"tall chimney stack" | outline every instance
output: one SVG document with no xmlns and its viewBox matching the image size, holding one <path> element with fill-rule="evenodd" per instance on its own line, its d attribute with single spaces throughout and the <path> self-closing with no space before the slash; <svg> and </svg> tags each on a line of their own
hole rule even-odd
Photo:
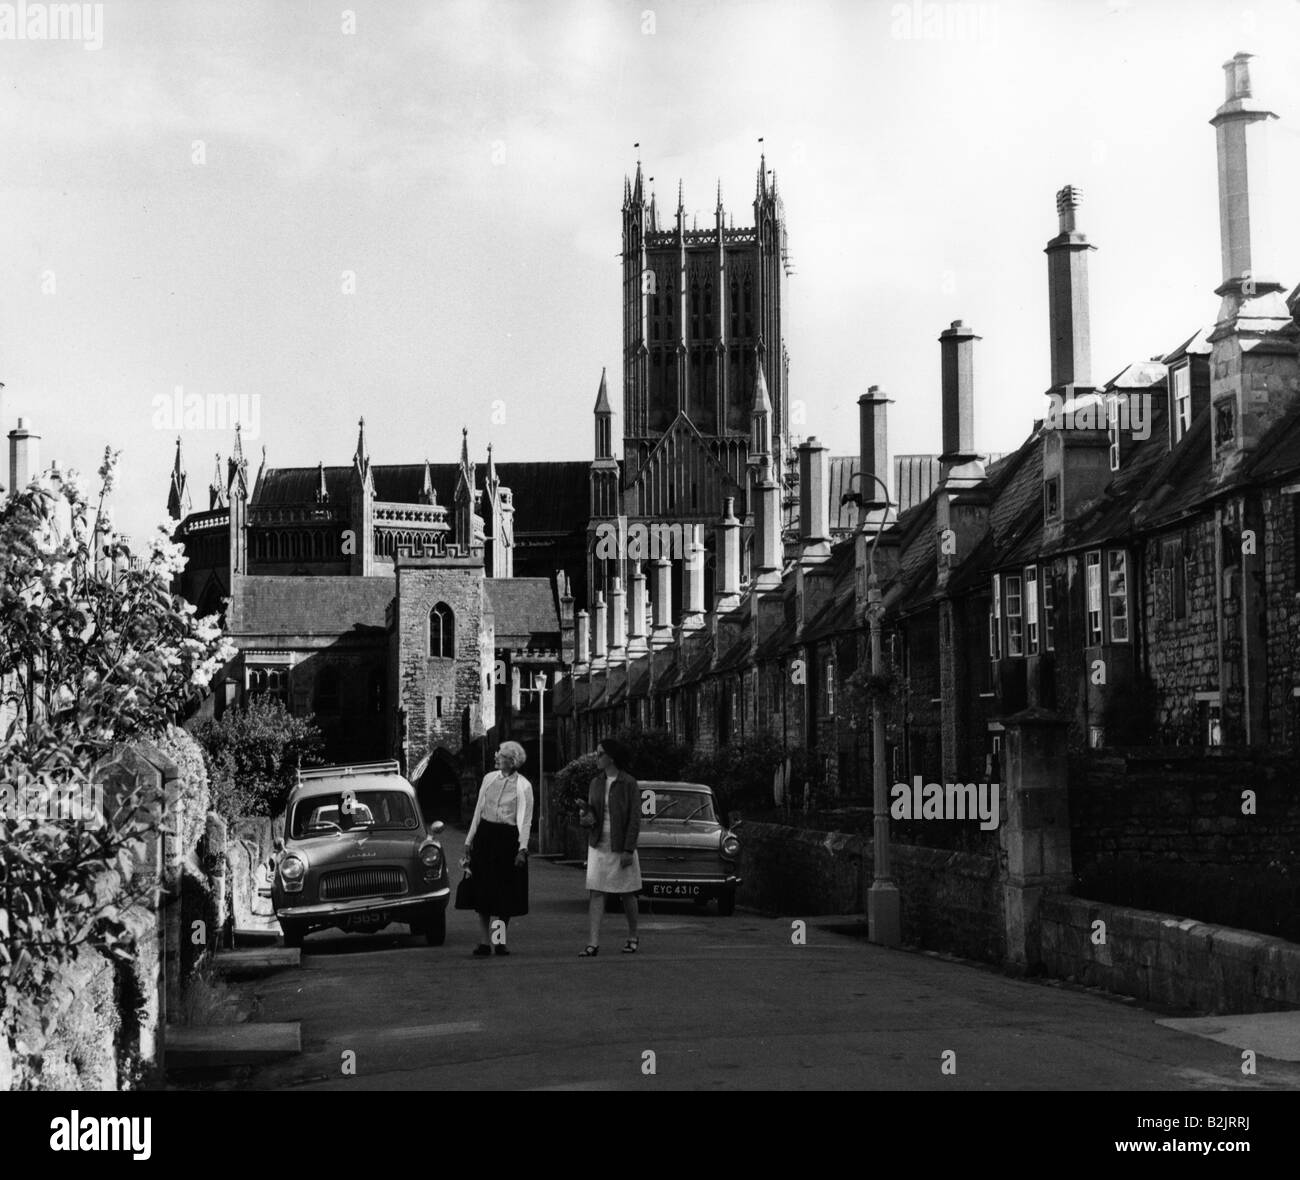
<svg viewBox="0 0 1300 1180">
<path fill-rule="evenodd" d="M 734 513 L 734 497 L 725 497 L 722 518 L 716 530 L 716 541 L 718 562 L 715 581 L 714 610 L 720 612 L 732 609 L 739 603 L 740 579 L 740 522 Z"/>
<path fill-rule="evenodd" d="M 590 617 L 588 612 L 584 609 L 577 612 L 576 621 L 576 647 L 574 663 L 574 672 L 580 675 L 584 673 L 589 669 L 590 657 Z"/>
<path fill-rule="evenodd" d="M 15 428 L 9 432 L 10 480 L 10 490 L 16 493 L 26 488 L 30 482 L 40 474 L 39 453 L 40 436 L 32 431 L 29 419 L 20 417 Z"/>
<path fill-rule="evenodd" d="M 875 384 L 858 398 L 860 437 L 860 470 L 859 491 L 864 501 L 882 500 L 889 487 L 889 472 L 887 446 L 887 406 L 893 400 L 886 397 Z M 864 508 L 860 513 L 860 523 L 865 525 L 870 518 L 883 519 L 883 513 L 869 513 Z M 876 482 L 876 478 L 884 485 L 883 489 Z"/>
<path fill-rule="evenodd" d="M 810 437 L 797 447 L 799 468 L 799 556 L 801 561 L 819 561 L 830 555 L 828 467 L 828 450 L 814 437 Z"/>
<path fill-rule="evenodd" d="M 973 342 L 980 339 L 962 320 L 956 320 L 940 334 L 942 408 L 943 453 L 940 457 L 942 483 L 954 477 L 968 483 L 983 478 L 984 473 L 974 449 L 974 385 Z"/>
<path fill-rule="evenodd" d="M 1067 184 L 1056 195 L 1059 229 L 1058 235 L 1049 241 L 1045 249 L 1048 258 L 1051 389 L 1058 390 L 1071 386 L 1092 388 L 1088 267 L 1088 252 L 1096 249 L 1077 228 L 1077 211 L 1081 203 L 1081 189 Z"/>
</svg>

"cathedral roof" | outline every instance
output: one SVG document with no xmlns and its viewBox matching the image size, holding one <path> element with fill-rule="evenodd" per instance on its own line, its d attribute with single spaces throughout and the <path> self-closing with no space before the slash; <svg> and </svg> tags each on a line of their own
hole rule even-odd
<svg viewBox="0 0 1300 1180">
<path fill-rule="evenodd" d="M 585 528 L 589 507 L 589 463 L 585 461 L 542 461 L 494 464 L 502 485 L 511 489 L 516 507 L 515 536 L 533 533 L 566 533 Z M 319 467 L 268 468 L 255 498 L 254 505 L 315 503 L 321 475 Z M 420 504 L 425 475 L 424 463 L 397 465 L 372 465 L 371 470 L 375 487 L 375 499 L 382 502 Z M 444 506 L 452 506 L 460 463 L 428 464 L 438 502 Z M 332 504 L 348 503 L 353 467 L 324 467 L 325 484 Z"/>
</svg>

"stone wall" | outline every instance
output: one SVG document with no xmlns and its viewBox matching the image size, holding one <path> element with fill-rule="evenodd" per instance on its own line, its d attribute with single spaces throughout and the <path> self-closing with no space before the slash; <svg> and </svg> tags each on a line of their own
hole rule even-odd
<svg viewBox="0 0 1300 1180">
<path fill-rule="evenodd" d="M 739 870 L 743 883 L 738 893 L 739 903 L 793 917 L 830 914 L 863 914 L 866 894 L 874 870 L 871 840 L 841 833 L 817 832 L 744 820 L 737 831 L 742 844 Z M 1001 961 L 1005 949 L 997 862 L 993 857 L 894 844 L 891 848 L 892 869 L 902 897 L 902 930 L 905 943 L 993 962 Z"/>
<path fill-rule="evenodd" d="M 1049 975 L 1158 1003 L 1209 1013 L 1272 1011 L 1300 1005 L 1300 945 L 1236 929 L 1198 923 L 1170 915 L 1103 904 L 1059 893 L 1044 896 L 1039 907 L 1042 962 Z"/>
</svg>

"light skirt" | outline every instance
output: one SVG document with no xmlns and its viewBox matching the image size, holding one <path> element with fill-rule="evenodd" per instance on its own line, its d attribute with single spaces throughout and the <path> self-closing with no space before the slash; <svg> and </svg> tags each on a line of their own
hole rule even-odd
<svg viewBox="0 0 1300 1180">
<path fill-rule="evenodd" d="M 598 846 L 588 848 L 586 886 L 588 890 L 619 894 L 638 892 L 643 887 L 638 856 L 634 851 L 632 864 L 625 868 L 621 865 L 621 853 L 611 851 L 608 812 Z"/>
</svg>

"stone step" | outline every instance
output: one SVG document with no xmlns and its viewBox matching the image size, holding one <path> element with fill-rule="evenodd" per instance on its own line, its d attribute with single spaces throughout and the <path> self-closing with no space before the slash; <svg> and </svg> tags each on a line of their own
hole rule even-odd
<svg viewBox="0 0 1300 1180">
<path fill-rule="evenodd" d="M 301 1037 L 299 1021 L 278 1023 L 248 1023 L 208 1026 L 189 1026 L 167 1025 L 165 1035 L 165 1065 L 168 1070 L 201 1069 L 268 1062 L 301 1053 Z"/>
<path fill-rule="evenodd" d="M 301 967 L 301 951 L 297 948 L 269 947 L 257 947 L 248 949 L 221 952 L 214 958 L 214 969 L 217 974 L 227 978 L 255 977 L 286 968 Z"/>
</svg>

